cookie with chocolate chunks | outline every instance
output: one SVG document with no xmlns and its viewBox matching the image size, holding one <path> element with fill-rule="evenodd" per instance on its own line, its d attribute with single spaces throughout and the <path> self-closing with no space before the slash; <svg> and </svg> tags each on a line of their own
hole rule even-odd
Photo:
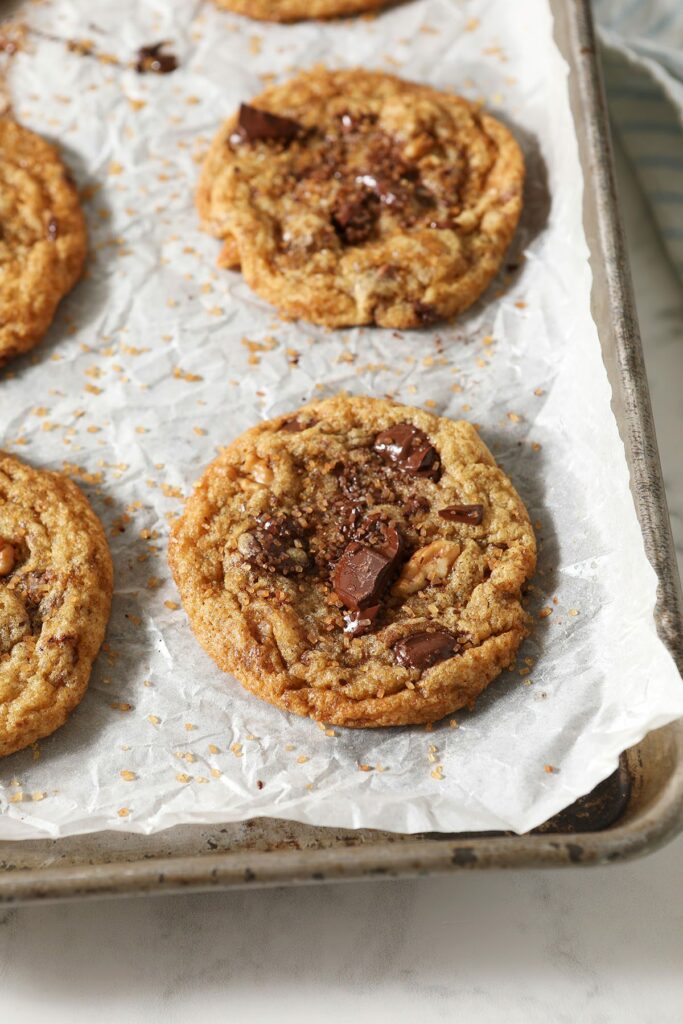
<svg viewBox="0 0 683 1024">
<path fill-rule="evenodd" d="M 509 479 L 497 466 L 473 426 L 384 400 L 338 395 L 257 425 L 227 446 L 204 473 L 172 531 L 168 558 L 195 636 L 222 669 L 235 675 L 248 690 L 282 709 L 340 726 L 370 727 L 432 722 L 473 700 L 511 662 L 528 628 L 520 591 L 535 567 L 535 540 L 526 510 Z"/>
<path fill-rule="evenodd" d="M 357 69 L 333 71 L 317 67 L 262 93 L 226 122 L 217 135 L 204 162 L 197 194 L 197 205 L 204 228 L 225 242 L 219 264 L 241 270 L 249 286 L 285 315 L 333 327 L 373 324 L 394 328 L 423 327 L 462 312 L 481 295 L 497 271 L 514 232 L 521 212 L 524 171 L 522 153 L 509 130 L 479 107 L 462 98 L 381 73 Z"/>
<path fill-rule="evenodd" d="M 214 0 L 218 7 L 258 20 L 285 23 L 317 19 L 322 20 L 357 15 L 376 10 L 389 5 L 394 0 Z"/>
<path fill-rule="evenodd" d="M 7 118 L 0 118 L 0 367 L 12 357 L 30 350 L 40 341 L 50 325 L 60 301 L 76 283 L 81 275 L 87 248 L 86 227 L 75 186 L 56 148 L 31 131 Z"/>
<path fill-rule="evenodd" d="M 0 756 L 11 754 L 56 731 L 85 695 L 93 663 L 104 637 L 112 596 L 112 564 L 103 528 L 79 487 L 61 474 L 33 469 L 10 455 L 0 452 Z"/>
</svg>

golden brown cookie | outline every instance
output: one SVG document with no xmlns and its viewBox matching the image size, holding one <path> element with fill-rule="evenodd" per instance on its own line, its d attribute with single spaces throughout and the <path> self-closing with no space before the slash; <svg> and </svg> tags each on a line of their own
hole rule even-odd
<svg viewBox="0 0 683 1024">
<path fill-rule="evenodd" d="M 307 0 L 244 0 L 215 0 L 217 6 L 257 20 L 279 22 L 294 22 L 304 20 L 319 20 L 356 15 L 376 10 L 389 5 L 396 0 Z"/>
<path fill-rule="evenodd" d="M 332 71 L 318 67 L 260 95 L 222 126 L 205 160 L 196 197 L 203 226 L 225 242 L 220 264 L 240 268 L 248 284 L 284 315 L 334 327 L 372 323 L 391 328 L 409 328 L 453 316 L 476 301 L 496 273 L 520 216 L 524 173 L 522 152 L 506 127 L 464 99 L 387 75 L 360 70 Z"/>
<path fill-rule="evenodd" d="M 102 526 L 78 487 L 60 474 L 36 470 L 0 451 L 0 756 L 10 754 L 53 732 L 63 724 L 86 692 L 93 662 L 103 640 L 110 609 L 112 590 L 112 563 Z"/>
<path fill-rule="evenodd" d="M 0 366 L 11 357 L 29 350 L 38 343 L 49 327 L 59 301 L 74 285 L 81 275 L 87 248 L 86 229 L 75 186 L 56 149 L 36 134 L 6 118 L 0 118 Z"/>
<path fill-rule="evenodd" d="M 524 504 L 471 425 L 384 400 L 340 395 L 261 424 L 240 436 L 207 468 L 172 532 L 168 559 L 196 637 L 221 668 L 234 674 L 248 690 L 283 709 L 336 725 L 369 727 L 431 722 L 473 701 L 513 658 L 528 628 L 519 593 L 535 567 L 535 539 Z"/>
</svg>

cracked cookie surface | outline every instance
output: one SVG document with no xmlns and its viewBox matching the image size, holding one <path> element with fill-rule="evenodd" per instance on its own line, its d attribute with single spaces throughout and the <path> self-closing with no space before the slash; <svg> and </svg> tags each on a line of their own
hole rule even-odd
<svg viewBox="0 0 683 1024">
<path fill-rule="evenodd" d="M 87 249 L 86 229 L 75 186 L 56 148 L 31 131 L 6 118 L 0 118 L 0 366 L 10 358 L 34 347 L 41 339 L 52 322 L 58 303 L 80 278 Z"/>
<path fill-rule="evenodd" d="M 283 709 L 341 726 L 372 727 L 432 722 L 471 702 L 512 660 L 528 628 L 520 591 L 534 570 L 536 549 L 528 512 L 470 423 L 453 421 L 385 400 L 340 395 L 261 424 L 240 436 L 207 468 L 172 531 L 168 558 L 195 636 L 222 669 L 234 674 L 248 690 Z"/>
<path fill-rule="evenodd" d="M 284 315 L 334 327 L 372 323 L 391 328 L 411 328 L 454 316 L 475 302 L 497 272 L 521 212 L 524 168 L 521 150 L 506 127 L 465 99 L 387 75 L 357 69 L 338 71 L 316 68 L 263 93 L 222 126 L 205 160 L 197 193 L 197 205 L 204 228 L 225 241 L 219 264 L 241 270 L 248 284 Z"/>
<path fill-rule="evenodd" d="M 393 0 L 214 0 L 218 7 L 258 20 L 280 22 L 294 22 L 304 20 L 329 19 L 350 16 L 372 11 L 389 5 Z"/>
<path fill-rule="evenodd" d="M 103 640 L 110 609 L 113 580 L 111 559 L 103 528 L 84 495 L 71 481 L 57 473 L 36 470 L 0 451 L 0 756 L 10 754 L 57 730 L 82 699 L 88 684 L 92 665 Z"/>
</svg>

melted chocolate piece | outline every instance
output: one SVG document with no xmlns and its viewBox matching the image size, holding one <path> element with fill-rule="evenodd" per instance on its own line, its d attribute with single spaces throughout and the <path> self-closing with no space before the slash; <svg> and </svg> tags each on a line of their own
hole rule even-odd
<svg viewBox="0 0 683 1024">
<path fill-rule="evenodd" d="M 177 69 L 178 61 L 174 54 L 161 52 L 166 45 L 164 41 L 142 47 L 138 50 L 135 68 L 137 72 L 142 74 L 146 73 L 167 74 Z"/>
<path fill-rule="evenodd" d="M 437 452 L 427 436 L 422 430 L 410 423 L 399 423 L 377 435 L 374 444 L 374 449 L 384 460 L 393 464 L 398 468 L 410 474 L 425 476 L 437 481 L 440 475 L 440 466 Z"/>
<path fill-rule="evenodd" d="M 313 420 L 306 422 L 304 422 L 295 417 L 293 417 L 286 420 L 280 425 L 279 430 L 292 433 L 297 433 L 307 429 L 315 424 L 317 421 Z"/>
<path fill-rule="evenodd" d="M 332 224 L 337 234 L 346 245 L 356 245 L 367 241 L 373 233 L 379 214 L 379 200 L 377 196 L 369 192 L 358 194 L 341 194 L 338 198 L 333 209 Z"/>
<path fill-rule="evenodd" d="M 397 662 L 404 667 L 418 669 L 422 671 L 444 660 L 448 660 L 460 651 L 460 646 L 456 636 L 445 630 L 438 630 L 433 632 L 421 632 L 415 633 L 396 642 L 393 647 Z"/>
<path fill-rule="evenodd" d="M 365 518 L 357 529 L 354 539 L 359 542 L 375 548 L 391 559 L 397 559 L 404 553 L 404 541 L 399 528 L 396 524 L 388 521 L 382 513 L 373 513 Z"/>
<path fill-rule="evenodd" d="M 480 504 L 455 504 L 438 511 L 439 516 L 449 521 L 464 523 L 471 525 L 478 525 L 482 522 L 484 513 L 484 507 Z"/>
<path fill-rule="evenodd" d="M 381 605 L 374 605 L 362 610 L 354 611 L 348 611 L 344 613 L 344 632 L 352 636 L 361 636 L 371 632 L 375 625 L 375 622 L 381 610 Z"/>
<path fill-rule="evenodd" d="M 282 140 L 287 142 L 296 138 L 302 134 L 303 128 L 298 122 L 286 117 L 282 117 L 246 104 L 241 104 L 238 115 L 237 130 L 231 137 L 231 142 L 248 142 L 266 140 Z"/>
<path fill-rule="evenodd" d="M 360 519 L 365 509 L 359 504 L 348 498 L 340 498 L 335 501 L 334 508 L 339 518 L 339 527 L 341 535 L 349 540 L 358 538 L 355 537 Z"/>
<path fill-rule="evenodd" d="M 345 548 L 332 574 L 332 580 L 334 591 L 346 608 L 356 611 L 378 605 L 399 565 L 404 548 L 403 539 L 396 525 L 387 522 L 378 514 L 369 517 L 362 523 L 359 532 L 363 542 L 354 539 Z"/>
<path fill-rule="evenodd" d="M 369 138 L 367 132 L 364 136 L 367 148 L 366 163 L 367 171 L 355 175 L 355 183 L 370 191 L 387 207 L 399 209 L 403 214 L 410 213 L 410 208 L 414 206 L 420 208 L 434 205 L 434 196 L 421 180 L 418 167 L 404 158 L 399 146 L 393 138 L 381 131 L 373 133 Z"/>
<path fill-rule="evenodd" d="M 426 326 L 433 324 L 439 320 L 440 316 L 437 310 L 433 306 L 418 301 L 415 304 L 414 308 L 416 316 L 420 324 Z"/>
<path fill-rule="evenodd" d="M 404 501 L 404 513 L 410 518 L 415 518 L 428 512 L 430 508 L 430 504 L 427 499 L 420 495 L 413 495 Z"/>
<path fill-rule="evenodd" d="M 272 515 L 264 512 L 256 518 L 254 528 L 241 536 L 239 549 L 247 562 L 256 568 L 266 569 L 287 576 L 300 574 L 310 567 L 310 557 L 306 547 L 305 528 L 289 515 Z"/>
</svg>

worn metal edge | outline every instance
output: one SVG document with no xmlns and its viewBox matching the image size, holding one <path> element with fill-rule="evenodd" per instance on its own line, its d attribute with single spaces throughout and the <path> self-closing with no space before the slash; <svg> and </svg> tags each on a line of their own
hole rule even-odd
<svg viewBox="0 0 683 1024">
<path fill-rule="evenodd" d="M 597 230 L 598 253 L 591 248 L 590 261 L 594 284 L 592 298 L 596 321 L 609 324 L 616 362 L 614 366 L 605 358 L 613 392 L 613 409 L 629 466 L 632 494 L 643 537 L 646 554 L 658 578 L 657 599 L 654 617 L 658 633 L 674 659 L 679 670 L 683 673 L 683 598 L 663 479 L 632 282 L 626 237 L 619 209 L 607 102 L 590 0 L 551 0 L 556 21 L 563 22 L 570 45 L 580 117 L 574 117 L 585 182 L 583 206 L 590 206 Z M 636 843 L 626 856 L 642 855 L 652 852 L 671 840 L 683 829 L 683 720 L 666 725 L 660 732 L 667 735 L 675 751 L 673 771 L 655 806 L 662 804 L 660 818 L 652 825 L 624 827 Z M 608 834 L 613 840 L 622 837 L 618 827 Z M 600 317 L 600 302 L 607 305 L 607 315 Z"/>
<path fill-rule="evenodd" d="M 624 441 L 631 475 L 635 503 L 648 557 L 659 579 L 658 601 L 655 616 L 660 635 L 683 672 L 683 598 L 664 485 L 631 276 L 626 239 L 620 214 L 609 125 L 609 117 L 589 0 L 576 0 L 576 19 L 570 20 L 576 64 L 582 68 L 577 78 L 584 113 L 592 111 L 592 115 L 586 116 L 576 135 L 585 136 L 590 158 L 588 165 L 595 186 L 585 192 L 594 204 L 604 266 L 591 259 L 594 280 L 603 279 L 613 316 L 612 325 L 619 375 L 619 398 L 623 403 L 623 416 L 617 415 L 617 422 Z"/>
<path fill-rule="evenodd" d="M 675 770 L 647 812 L 633 822 L 626 821 L 603 832 L 522 836 L 474 836 L 431 840 L 420 838 L 413 841 L 339 849 L 218 853 L 136 861 L 8 871 L 0 874 L 0 904 L 15 905 L 31 902 L 217 890 L 354 880 L 395 879 L 482 868 L 596 866 L 621 862 L 650 853 L 668 842 L 683 826 L 683 725 L 676 723 L 661 730 L 675 747 Z M 634 495 L 647 553 L 660 581 L 657 621 L 660 635 L 681 665 L 683 661 L 683 633 L 680 590 L 628 266 L 628 258 L 616 199 L 606 105 L 596 50 L 589 0 L 552 0 L 554 16 L 563 22 L 572 50 L 572 66 L 581 103 L 582 122 L 576 124 L 584 170 L 593 176 L 592 188 L 586 188 L 587 200 L 593 202 L 604 269 L 591 256 L 595 282 L 604 284 L 611 311 L 619 375 L 615 405 L 621 403 L 622 415 L 617 415 L 632 475 Z"/>
<path fill-rule="evenodd" d="M 139 861 L 123 864 L 101 864 L 53 869 L 47 874 L 41 869 L 12 872 L 0 877 L 0 905 L 133 895 L 146 895 L 349 881 L 371 881 L 418 877 L 466 870 L 502 868 L 513 869 L 528 867 L 531 858 L 536 868 L 556 868 L 564 866 L 598 866 L 626 861 L 661 846 L 670 837 L 667 822 L 653 815 L 635 833 L 626 826 L 602 833 L 535 836 L 468 837 L 460 840 L 417 840 L 403 844 L 310 851 L 245 852 Z"/>
</svg>

